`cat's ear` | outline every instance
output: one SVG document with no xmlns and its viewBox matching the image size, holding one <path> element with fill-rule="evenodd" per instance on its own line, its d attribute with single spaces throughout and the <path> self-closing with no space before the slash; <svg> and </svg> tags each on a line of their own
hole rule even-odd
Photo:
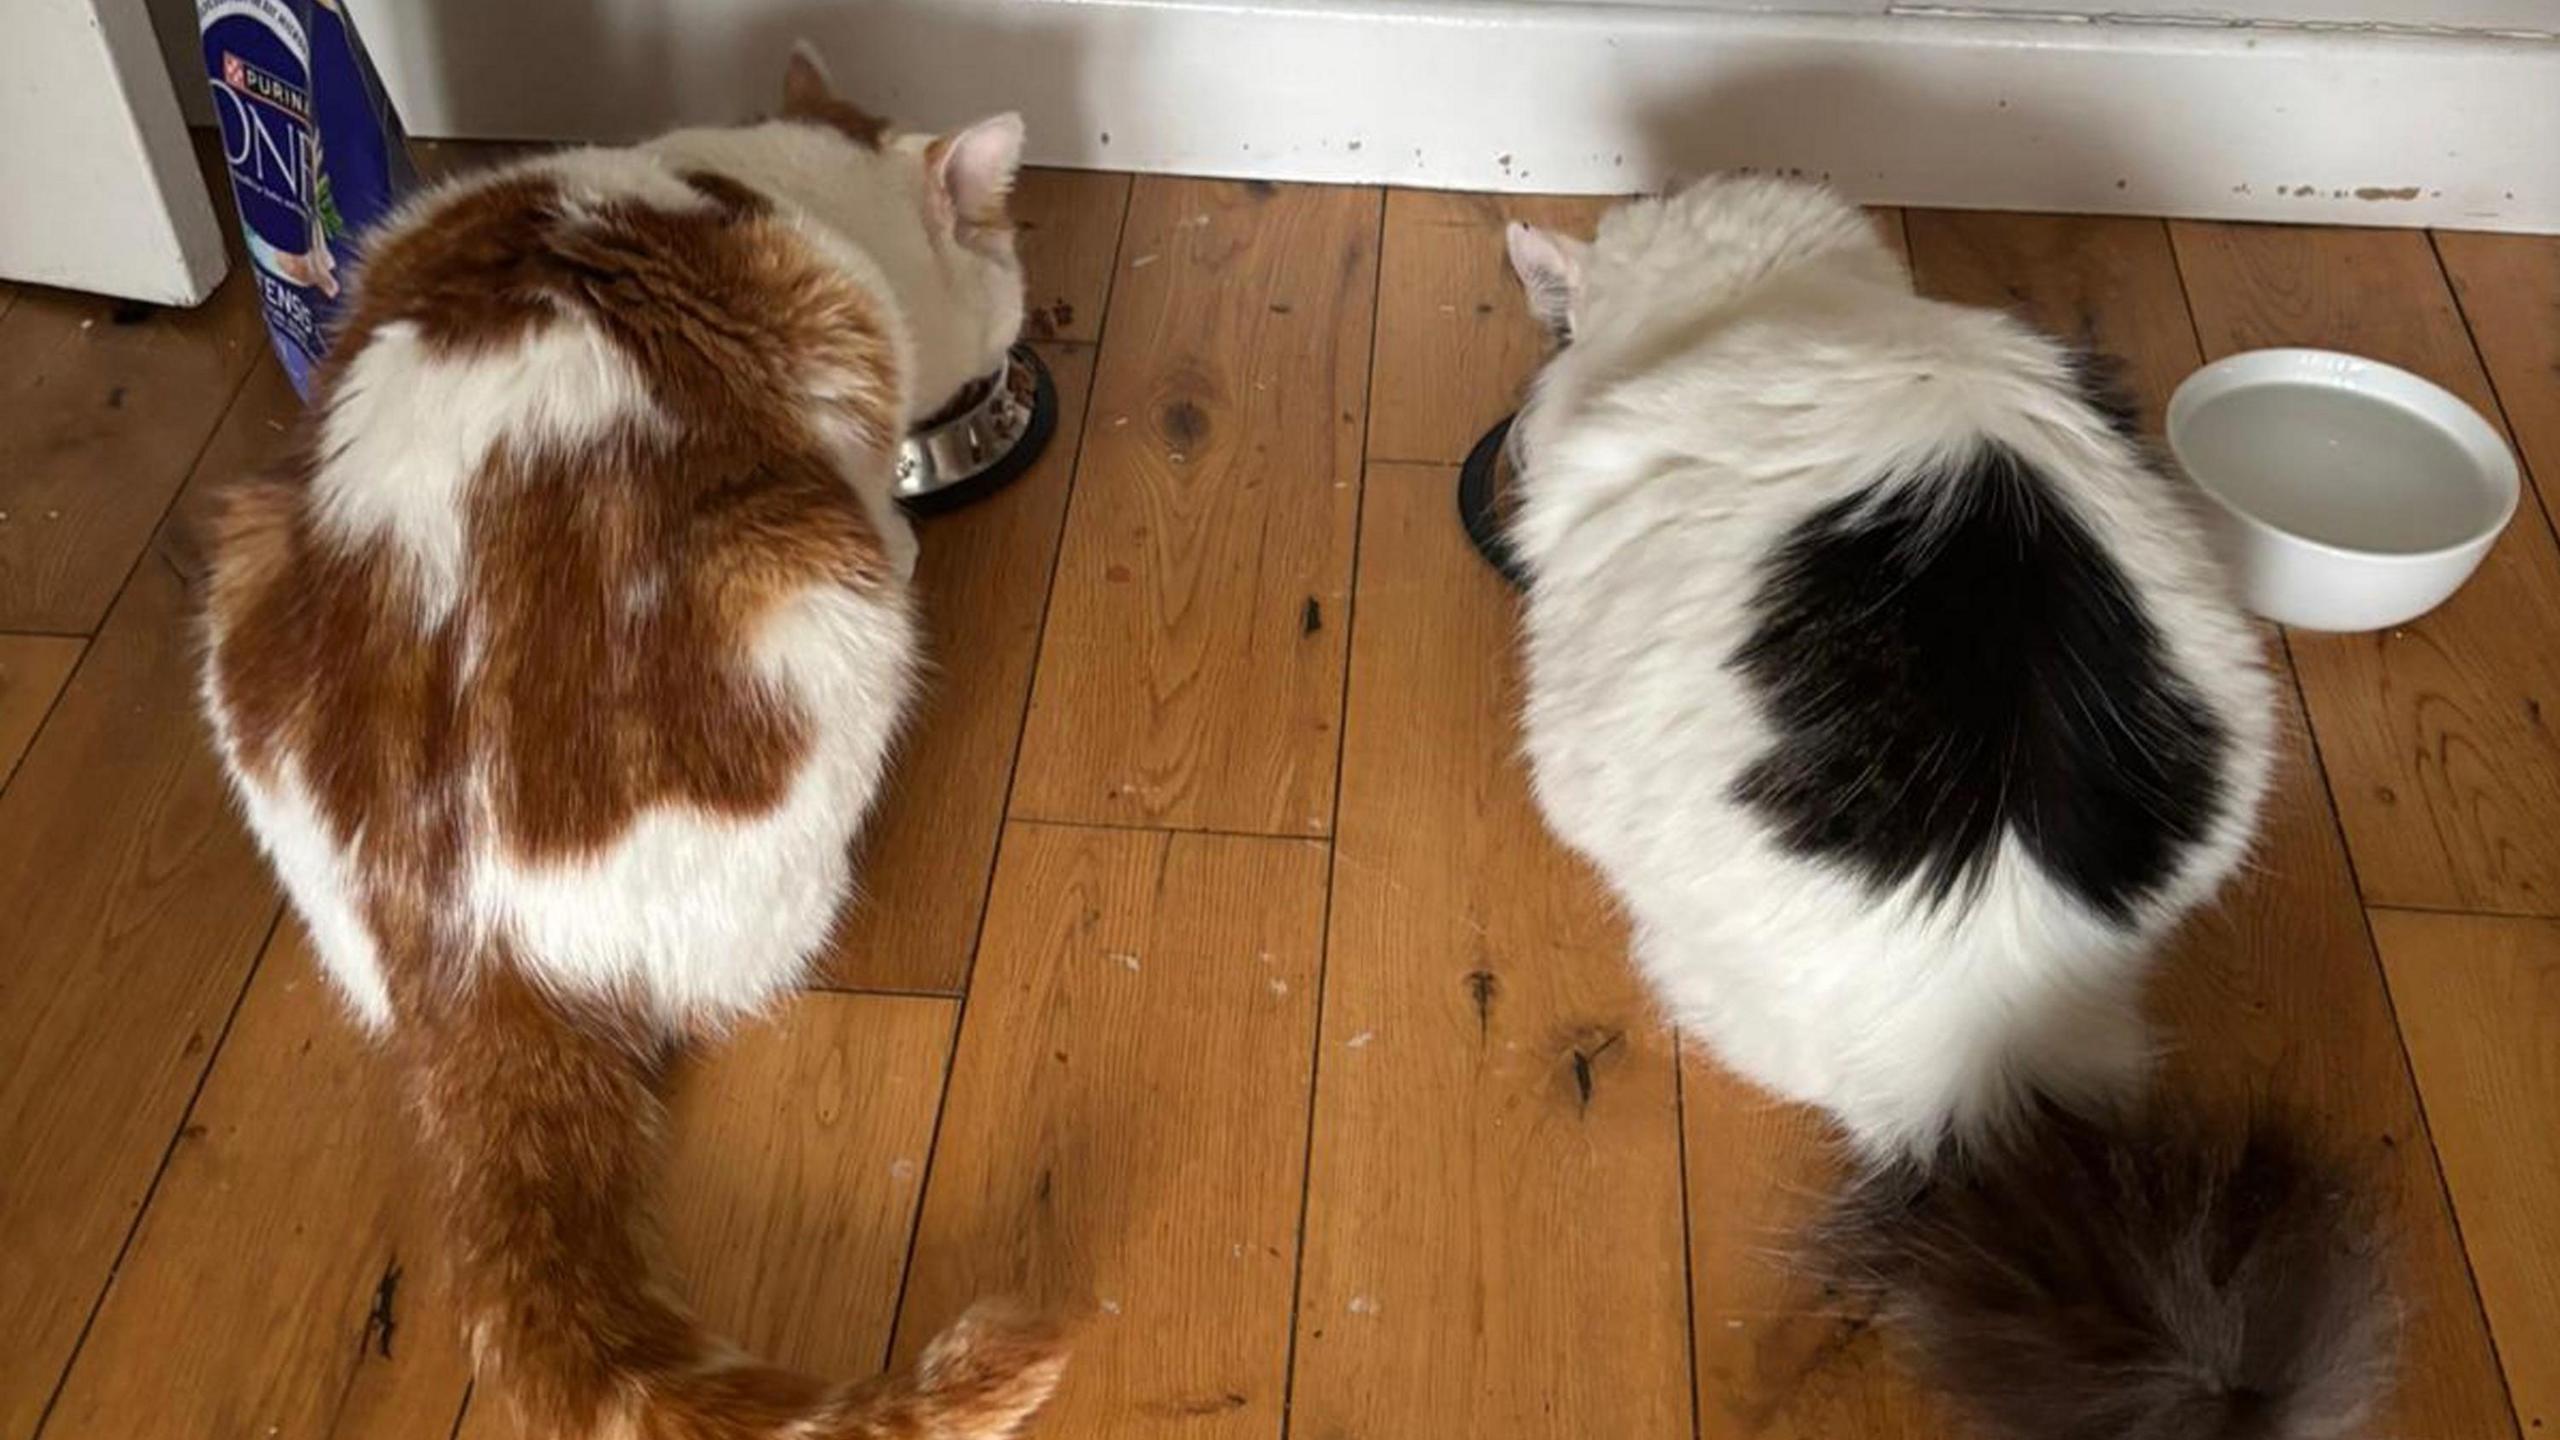
<svg viewBox="0 0 2560 1440">
<path fill-rule="evenodd" d="M 831 82 L 823 62 L 812 43 L 804 39 L 794 43 L 784 76 L 782 112 L 787 115 L 806 115 L 818 113 L 835 99 Z"/>
<path fill-rule="evenodd" d="M 1506 229 L 1506 244 L 1512 266 L 1523 286 L 1532 315 L 1559 341 L 1571 339 L 1572 312 L 1582 284 L 1587 242 L 1514 221 Z"/>
<path fill-rule="evenodd" d="M 828 126 L 865 147 L 879 148 L 890 131 L 887 121 L 836 95 L 823 61 L 808 40 L 796 42 L 784 74 L 782 114 L 785 118 Z"/>
<path fill-rule="evenodd" d="M 963 234 L 1010 227 L 1006 208 L 1019 166 L 1026 131 L 1019 115 L 1006 112 L 931 141 L 927 148 L 928 202 L 937 218 Z"/>
</svg>

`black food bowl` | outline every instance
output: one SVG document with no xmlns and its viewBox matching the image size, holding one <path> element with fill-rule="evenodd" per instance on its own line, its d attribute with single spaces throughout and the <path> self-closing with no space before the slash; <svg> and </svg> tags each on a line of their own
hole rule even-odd
<svg viewBox="0 0 2560 1440">
<path fill-rule="evenodd" d="M 1474 446 L 1460 469 L 1457 491 L 1458 515 L 1474 548 L 1514 589 L 1527 589 L 1528 574 L 1508 541 L 1508 531 L 1516 498 L 1507 443 L 1514 417 L 1506 417 L 1491 428 Z"/>
</svg>

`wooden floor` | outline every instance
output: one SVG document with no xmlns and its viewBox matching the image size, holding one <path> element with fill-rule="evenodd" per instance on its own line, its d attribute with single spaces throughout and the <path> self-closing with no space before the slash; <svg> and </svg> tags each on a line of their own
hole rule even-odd
<svg viewBox="0 0 2560 1440">
<path fill-rule="evenodd" d="M 1466 547 L 1452 513 L 1453 467 L 1539 354 L 1500 258 L 1505 218 L 1584 225 L 1596 203 L 1058 173 L 1029 177 L 1021 201 L 1039 336 L 1066 403 L 1057 443 L 1015 489 L 924 527 L 922 584 L 941 670 L 867 851 L 866 891 L 817 987 L 686 1078 L 664 1208 L 673 1256 L 707 1316 L 756 1348 L 845 1375 L 906 1355 L 975 1295 L 1020 1290 L 1092 1317 L 1046 1435 L 1331 1440 L 1541 1436 L 1922 1440 L 1947 1433 L 1858 1316 L 1830 1313 L 1772 1255 L 1826 1172 L 1819 1130 L 1674 1045 L 1626 971 L 1619 921 L 1537 826 L 1513 752 L 1513 601 Z M 240 276 L 189 314 L 0 287 L 0 1219 L 0 1440 L 502 1438 L 500 1407 L 473 1403 L 391 1093 L 329 994 L 227 801 L 194 711 L 188 612 L 194 506 L 270 452 L 292 407 Z M 2531 495 L 2477 580 L 2438 614 L 2379 636 L 2268 635 L 2294 723 L 2262 857 L 2238 894 L 2184 937 L 2157 991 L 2177 1044 L 2172 1083 L 2202 1103 L 2289 1102 L 2372 1167 L 2402 1234 L 2408 1377 L 2385 1435 L 2450 1440 L 2560 1432 L 2560 561 L 2547 506 Z M 1914 211 L 1879 215 L 1929 292 L 2014 308 L 2124 353 L 2152 413 L 2198 362 L 2257 345 L 2335 345 L 2414 367 L 2504 422 L 2540 485 L 2560 488 L 2560 240 Z"/>
</svg>

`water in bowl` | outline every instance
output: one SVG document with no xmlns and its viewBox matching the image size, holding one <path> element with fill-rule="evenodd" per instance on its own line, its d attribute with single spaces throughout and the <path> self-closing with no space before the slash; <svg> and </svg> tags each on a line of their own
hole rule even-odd
<svg viewBox="0 0 2560 1440">
<path fill-rule="evenodd" d="M 2269 384 L 2231 391 L 2200 406 L 2184 425 L 2180 456 L 2197 482 L 2235 508 L 2295 535 L 2365 552 L 2423 553 L 2461 544 L 2496 522 L 2500 504 L 2457 439 L 2421 417 L 2368 394 L 2319 384 Z"/>
</svg>

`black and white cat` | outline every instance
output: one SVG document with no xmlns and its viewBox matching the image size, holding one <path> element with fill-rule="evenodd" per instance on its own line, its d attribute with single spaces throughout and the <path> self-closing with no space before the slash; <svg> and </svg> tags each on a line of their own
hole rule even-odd
<svg viewBox="0 0 2560 1440">
<path fill-rule="evenodd" d="M 2193 517 L 2073 353 L 2000 314 L 1922 299 L 1862 212 L 1811 184 L 1732 176 L 1614 210 L 1590 244 L 1514 225 L 1508 248 L 1536 313 L 1561 342 L 1513 429 L 1513 548 L 1528 572 L 1526 748 L 1545 819 L 1609 880 L 1633 920 L 1635 959 L 1679 1025 L 1760 1086 L 1829 1112 L 1864 1165 L 1824 1236 L 1851 1281 L 1875 1287 L 1944 1382 L 1993 1434 L 2041 1440 L 2345 1436 L 2368 1416 L 2387 1371 L 2393 1313 L 2362 1228 L 2321 1171 L 2264 1131 L 2226 1148 L 2184 1138 L 2137 1107 L 2155 1051 L 2140 1006 L 2148 955 L 2244 861 L 2271 769 L 2276 691 Z"/>
</svg>

